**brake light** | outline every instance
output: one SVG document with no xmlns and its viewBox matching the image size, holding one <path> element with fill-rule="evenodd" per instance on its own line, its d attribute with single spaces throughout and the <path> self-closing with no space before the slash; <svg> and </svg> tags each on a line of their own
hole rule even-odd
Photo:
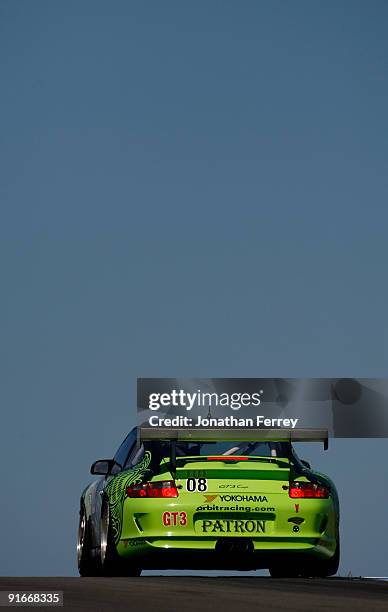
<svg viewBox="0 0 388 612">
<path fill-rule="evenodd" d="M 291 482 L 289 488 L 289 498 L 328 498 L 330 493 L 329 489 L 324 486 L 309 482 Z"/>
<path fill-rule="evenodd" d="M 159 481 L 157 482 L 150 482 L 141 484 L 137 484 L 127 487 L 126 492 L 128 498 L 173 498 L 178 497 L 178 491 L 174 481 Z"/>
<path fill-rule="evenodd" d="M 222 456 L 211 456 L 207 457 L 208 462 L 209 461 L 239 461 L 248 460 L 248 456 L 224 455 L 220 455 Z"/>
</svg>

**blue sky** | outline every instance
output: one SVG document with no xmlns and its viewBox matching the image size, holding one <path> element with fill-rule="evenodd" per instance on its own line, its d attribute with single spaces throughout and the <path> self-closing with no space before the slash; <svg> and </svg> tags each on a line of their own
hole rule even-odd
<svg viewBox="0 0 388 612">
<path fill-rule="evenodd" d="M 5 496 L 0 508 L 1 523 L 7 526 L 0 555 L 0 574 L 53 575 L 75 573 L 74 551 L 79 493 L 88 480 L 88 465 L 99 456 L 109 456 L 135 421 L 136 377 L 387 376 L 387 239 L 388 154 L 387 5 L 384 1 L 206 2 L 36 2 L 0 0 L 0 135 L 1 411 L 0 449 Z M 308 456 L 335 478 L 343 497 L 343 572 L 385 574 L 387 486 L 384 468 L 388 441 L 334 441 L 328 454 L 312 449 Z M 370 523 L 380 526 L 374 535 L 369 532 Z"/>
</svg>

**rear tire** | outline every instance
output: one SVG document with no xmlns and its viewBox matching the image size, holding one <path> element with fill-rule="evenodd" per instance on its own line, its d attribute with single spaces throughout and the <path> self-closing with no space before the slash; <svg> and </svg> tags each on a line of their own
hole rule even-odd
<svg viewBox="0 0 388 612">
<path fill-rule="evenodd" d="M 300 573 L 298 569 L 289 567 L 285 564 L 278 563 L 269 567 L 269 571 L 271 578 L 295 578 L 300 576 Z"/>
<path fill-rule="evenodd" d="M 100 532 L 101 536 L 100 550 L 101 570 L 102 575 L 107 576 L 140 576 L 141 572 L 141 569 L 132 565 L 118 555 L 114 540 L 108 500 L 105 498 L 102 503 Z"/>
<path fill-rule="evenodd" d="M 92 556 L 91 541 L 90 527 L 84 506 L 82 503 L 80 510 L 79 526 L 78 530 L 77 547 L 77 559 L 79 574 L 83 577 L 98 576 L 100 572 L 99 562 Z"/>
<path fill-rule="evenodd" d="M 269 567 L 269 571 L 272 578 L 295 578 L 299 577 L 308 578 L 315 578 L 319 577 L 323 578 L 335 575 L 338 570 L 340 558 L 340 542 L 339 535 L 338 533 L 336 549 L 334 554 L 331 558 L 322 560 L 296 561 L 291 558 L 286 562 L 280 562 Z"/>
</svg>

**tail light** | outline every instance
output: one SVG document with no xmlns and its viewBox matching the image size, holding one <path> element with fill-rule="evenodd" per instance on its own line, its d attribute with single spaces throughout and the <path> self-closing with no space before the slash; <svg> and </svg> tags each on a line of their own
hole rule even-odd
<svg viewBox="0 0 388 612">
<path fill-rule="evenodd" d="M 128 498 L 173 498 L 178 497 L 178 491 L 174 481 L 159 481 L 157 482 L 150 482 L 141 484 L 137 484 L 127 487 L 126 492 Z"/>
<path fill-rule="evenodd" d="M 207 457 L 208 462 L 209 461 L 240 461 L 246 460 L 250 459 L 246 456 L 226 455 L 222 455 L 220 456 L 211 456 Z"/>
<path fill-rule="evenodd" d="M 329 489 L 327 487 L 317 484 L 309 482 L 291 482 L 289 488 L 289 498 L 328 498 L 330 493 Z"/>
</svg>

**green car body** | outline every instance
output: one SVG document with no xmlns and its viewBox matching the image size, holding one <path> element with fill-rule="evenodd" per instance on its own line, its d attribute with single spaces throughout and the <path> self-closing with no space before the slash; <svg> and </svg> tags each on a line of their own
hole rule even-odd
<svg viewBox="0 0 388 612">
<path fill-rule="evenodd" d="M 80 523 L 78 547 L 78 563 L 81 575 L 110 574 L 139 574 L 142 569 L 178 568 L 183 569 L 238 569 L 245 570 L 268 568 L 273 576 L 325 576 L 337 573 L 339 558 L 339 507 L 337 491 L 332 481 L 300 461 L 290 443 L 262 442 L 260 448 L 269 450 L 264 454 L 213 454 L 201 446 L 201 455 L 186 454 L 172 458 L 167 443 L 147 442 L 140 444 L 138 440 L 133 451 L 133 464 L 112 475 L 111 462 L 103 478 L 87 487 L 81 497 Z M 291 491 L 307 488 L 326 496 L 309 498 L 290 497 Z M 166 497 L 159 497 L 161 486 Z M 143 497 L 149 490 L 151 496 Z"/>
</svg>

